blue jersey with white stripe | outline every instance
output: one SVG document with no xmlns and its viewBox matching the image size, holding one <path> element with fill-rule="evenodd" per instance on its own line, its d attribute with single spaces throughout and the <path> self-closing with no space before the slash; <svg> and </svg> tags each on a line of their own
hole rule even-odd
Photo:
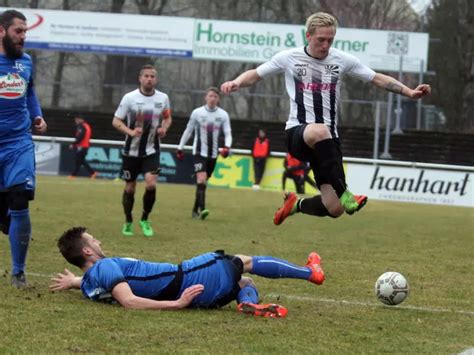
<svg viewBox="0 0 474 355">
<path fill-rule="evenodd" d="M 32 73 L 33 75 L 33 67 L 31 59 L 29 55 L 24 53 L 22 57 L 18 59 L 12 59 L 0 53 L 0 143 L 11 142 L 17 141 L 24 138 L 30 139 L 32 119 L 42 114 L 33 86 Z"/>
<path fill-rule="evenodd" d="M 131 289 L 133 294 L 140 297 L 151 299 L 160 299 L 160 295 L 174 279 L 179 265 L 167 263 L 157 263 L 128 258 L 119 258 L 115 257 L 102 259 L 97 262 L 82 276 L 81 290 L 85 297 L 95 301 L 113 301 L 112 290 L 118 283 L 127 282 Z M 181 264 L 183 275 L 182 283 L 177 296 L 178 298 L 186 288 L 200 283 L 205 286 L 203 293 L 192 301 L 191 307 L 212 307 L 215 303 L 233 292 L 240 279 L 240 273 L 236 273 L 232 265 L 222 254 L 213 252 L 200 255 L 184 261 Z"/>
<path fill-rule="evenodd" d="M 175 274 L 178 269 L 177 265 L 166 263 L 155 263 L 129 258 L 121 258 L 115 257 L 101 259 L 96 263 L 84 274 L 81 285 L 81 289 L 85 297 L 96 301 L 112 299 L 111 290 L 119 283 L 124 282 L 128 283 L 134 295 L 145 298 L 153 299 L 158 297 L 161 292 L 174 278 Z"/>
</svg>

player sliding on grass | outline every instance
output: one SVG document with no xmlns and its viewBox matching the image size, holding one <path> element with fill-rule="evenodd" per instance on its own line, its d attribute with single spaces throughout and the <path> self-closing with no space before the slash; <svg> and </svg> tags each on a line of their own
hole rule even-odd
<svg viewBox="0 0 474 355">
<path fill-rule="evenodd" d="M 428 95 L 431 91 L 430 85 L 421 84 L 413 90 L 393 78 L 376 72 L 362 64 L 356 57 L 331 47 L 336 33 L 337 21 L 332 15 L 320 12 L 310 16 L 306 23 L 306 37 L 308 44 L 303 47 L 286 50 L 278 53 L 272 59 L 256 68 L 245 72 L 234 80 L 223 83 L 220 89 L 226 94 L 254 84 L 261 79 L 277 73 L 285 73 L 286 86 L 290 101 L 290 113 L 286 126 L 287 146 L 290 154 L 300 160 L 309 162 L 314 173 L 321 195 L 298 199 L 295 193 L 286 194 L 284 205 L 274 215 L 274 223 L 279 226 L 286 217 L 297 212 L 318 216 L 338 217 L 344 213 L 352 214 L 362 208 L 367 201 L 367 197 L 354 195 L 347 189 L 337 129 L 338 107 L 341 83 L 344 75 L 348 75 L 389 91 L 415 99 Z"/>
<path fill-rule="evenodd" d="M 163 309 L 176 310 L 186 308 L 219 308 L 236 299 L 238 312 L 267 317 L 285 317 L 288 311 L 285 307 L 275 304 L 260 304 L 257 289 L 251 278 L 241 276 L 245 272 L 268 278 L 292 278 L 306 280 L 318 285 L 322 284 L 325 278 L 319 255 L 315 251 L 309 254 L 306 266 L 297 266 L 287 261 L 269 256 L 228 255 L 221 251 L 206 253 L 184 261 L 178 265 L 167 263 L 148 262 L 129 258 L 106 257 L 101 248 L 101 242 L 96 239 L 83 227 L 74 227 L 63 233 L 58 242 L 59 250 L 68 262 L 80 268 L 85 274 L 81 277 L 77 277 L 67 269 L 51 280 L 50 289 L 54 291 L 73 289 L 80 289 L 86 298 L 96 301 L 116 301 L 126 308 L 139 309 Z"/>
</svg>

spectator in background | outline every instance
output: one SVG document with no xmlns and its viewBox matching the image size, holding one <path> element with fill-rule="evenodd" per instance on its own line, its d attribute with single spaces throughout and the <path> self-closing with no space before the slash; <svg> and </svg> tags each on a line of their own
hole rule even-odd
<svg viewBox="0 0 474 355">
<path fill-rule="evenodd" d="M 285 190 L 286 184 L 286 179 L 289 178 L 293 179 L 297 193 L 301 194 L 305 194 L 305 181 L 315 188 L 317 188 L 315 181 L 310 178 L 309 175 L 310 166 L 305 162 L 303 162 L 295 158 L 288 152 L 284 160 L 284 164 L 285 170 L 282 177 L 282 189 Z"/>
<path fill-rule="evenodd" d="M 267 158 L 270 153 L 270 144 L 269 140 L 266 136 L 264 129 L 259 129 L 257 138 L 256 137 L 252 151 L 253 162 L 254 172 L 254 182 L 253 189 L 260 189 L 260 183 L 264 173 Z"/>
<path fill-rule="evenodd" d="M 75 136 L 75 142 L 70 146 L 73 150 L 75 157 L 75 165 L 73 170 L 69 178 L 74 179 L 78 174 L 82 165 L 88 171 L 91 178 L 94 179 L 96 178 L 97 174 L 91 167 L 86 160 L 87 153 L 90 146 L 90 141 L 92 134 L 92 130 L 89 124 L 84 119 L 82 114 L 78 113 L 71 115 L 74 119 L 76 127 Z"/>
</svg>

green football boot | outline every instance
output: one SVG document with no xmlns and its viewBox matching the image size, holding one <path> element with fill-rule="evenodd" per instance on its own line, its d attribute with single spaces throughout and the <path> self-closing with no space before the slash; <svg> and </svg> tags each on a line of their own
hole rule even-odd
<svg viewBox="0 0 474 355">
<path fill-rule="evenodd" d="M 131 222 L 129 222 L 124 224 L 122 230 L 122 234 L 125 236 L 133 236 L 133 223 Z"/>
<path fill-rule="evenodd" d="M 368 199 L 367 196 L 361 195 L 354 195 L 348 190 L 346 190 L 340 198 L 341 205 L 342 205 L 346 213 L 350 215 L 358 211 L 366 204 Z"/>
<path fill-rule="evenodd" d="M 203 209 L 200 213 L 200 217 L 202 221 L 203 220 L 210 214 L 210 211 L 207 209 Z"/>
<path fill-rule="evenodd" d="M 139 222 L 141 228 L 144 235 L 144 236 L 148 237 L 152 237 L 154 234 L 153 230 L 149 221 L 147 220 L 143 220 Z"/>
</svg>

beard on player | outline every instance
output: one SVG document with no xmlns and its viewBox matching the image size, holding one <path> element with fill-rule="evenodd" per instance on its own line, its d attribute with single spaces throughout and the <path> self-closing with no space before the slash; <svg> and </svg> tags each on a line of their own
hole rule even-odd
<svg viewBox="0 0 474 355">
<path fill-rule="evenodd" d="M 7 35 L 3 38 L 2 42 L 5 53 L 5 55 L 9 58 L 14 59 L 18 59 L 22 57 L 23 55 L 24 40 L 19 40 L 16 44 L 11 37 Z"/>
</svg>

